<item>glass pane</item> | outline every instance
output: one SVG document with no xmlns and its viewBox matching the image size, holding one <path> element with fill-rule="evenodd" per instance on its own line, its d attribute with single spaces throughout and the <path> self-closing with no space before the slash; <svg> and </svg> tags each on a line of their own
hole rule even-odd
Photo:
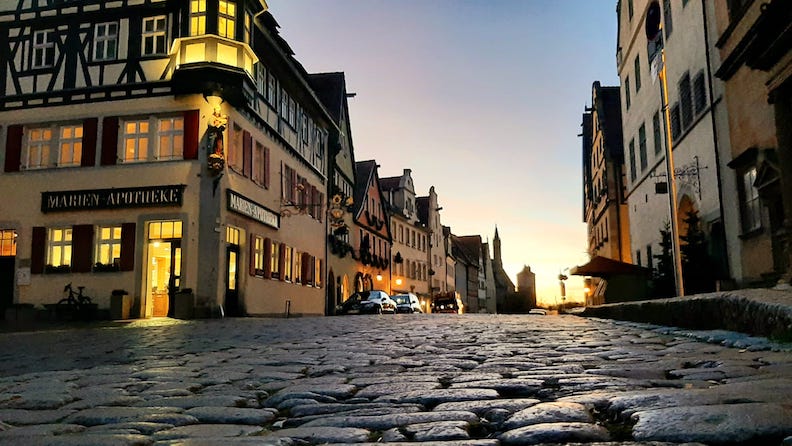
<svg viewBox="0 0 792 446">
<path fill-rule="evenodd" d="M 121 227 L 115 227 L 113 228 L 112 229 L 112 238 L 116 240 L 120 240 L 121 238 L 121 231 L 122 231 Z"/>
<path fill-rule="evenodd" d="M 124 159 L 127 160 L 131 160 L 135 159 L 135 154 L 136 150 L 135 143 L 136 141 L 133 139 L 127 139 L 125 143 L 125 154 Z"/>
<path fill-rule="evenodd" d="M 173 238 L 173 224 L 172 220 L 167 222 L 163 222 L 162 225 L 162 238 Z"/>
<path fill-rule="evenodd" d="M 146 158 L 148 155 L 148 138 L 140 138 L 139 143 L 139 149 L 138 154 L 136 158 L 141 160 Z"/>
<path fill-rule="evenodd" d="M 120 244 L 113 244 L 112 246 L 112 250 L 111 263 L 115 263 L 116 260 L 120 260 Z"/>
<path fill-rule="evenodd" d="M 125 125 L 125 133 L 128 134 L 132 134 L 136 133 L 137 126 L 137 122 L 126 122 Z"/>
<path fill-rule="evenodd" d="M 181 262 L 181 248 L 175 248 L 174 253 L 174 275 L 176 276 L 180 276 Z"/>
<path fill-rule="evenodd" d="M 149 122 L 147 121 L 140 121 L 139 124 L 139 132 L 142 133 L 148 133 L 149 131 Z"/>
<path fill-rule="evenodd" d="M 101 228 L 100 233 L 100 239 L 103 240 L 107 240 L 111 238 L 111 228 Z"/>
<path fill-rule="evenodd" d="M 62 127 L 61 130 L 61 137 L 64 138 L 72 138 L 72 127 L 67 127 Z"/>
<path fill-rule="evenodd" d="M 64 240 L 67 241 L 71 241 L 72 239 L 72 231 L 71 229 L 68 229 L 64 230 Z"/>
<path fill-rule="evenodd" d="M 81 152 L 82 146 L 81 142 L 77 142 L 74 144 L 73 151 L 73 157 L 71 161 L 72 163 L 76 164 L 80 162 L 81 158 Z"/>
<path fill-rule="evenodd" d="M 54 229 L 51 234 L 51 238 L 53 242 L 58 242 L 62 241 L 63 237 L 63 233 L 62 230 Z"/>
<path fill-rule="evenodd" d="M 160 119 L 160 131 L 169 131 L 171 128 L 171 120 L 169 119 Z"/>
<path fill-rule="evenodd" d="M 236 274 L 237 252 L 229 252 L 228 279 L 228 290 L 236 290 Z"/>
<path fill-rule="evenodd" d="M 158 239 L 162 238 L 161 235 L 161 223 L 159 222 L 153 222 L 149 224 L 149 239 Z"/>
<path fill-rule="evenodd" d="M 61 264 L 64 265 L 70 265 L 72 254 L 72 249 L 71 245 L 67 245 L 63 247 L 63 260 Z"/>
<path fill-rule="evenodd" d="M 106 264 L 111 263 L 110 260 L 109 256 L 110 252 L 110 246 L 106 244 L 102 244 L 101 246 L 100 244 L 100 252 L 98 262 L 102 264 Z"/>
<path fill-rule="evenodd" d="M 52 248 L 52 252 L 50 261 L 53 266 L 59 266 L 63 263 L 61 263 L 62 254 L 61 247 L 59 246 L 53 246 Z"/>
<path fill-rule="evenodd" d="M 182 222 L 180 221 L 176 221 L 172 223 L 174 223 L 173 236 L 175 238 L 181 238 L 182 236 Z"/>
<path fill-rule="evenodd" d="M 160 136 L 159 153 L 159 158 L 165 158 L 170 157 L 171 153 L 170 140 L 167 136 Z"/>
<path fill-rule="evenodd" d="M 181 135 L 175 135 L 173 139 L 173 143 L 172 154 L 175 156 L 179 157 L 182 155 L 183 151 L 183 136 Z"/>
</svg>

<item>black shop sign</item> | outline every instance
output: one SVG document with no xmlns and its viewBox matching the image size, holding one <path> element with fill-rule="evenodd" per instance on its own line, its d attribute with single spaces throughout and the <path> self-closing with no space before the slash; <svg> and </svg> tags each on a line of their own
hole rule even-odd
<svg viewBox="0 0 792 446">
<path fill-rule="evenodd" d="M 51 212 L 92 210 L 117 209 L 147 207 L 181 206 L 183 201 L 183 193 L 186 185 L 167 185 L 165 186 L 156 186 L 125 188 L 63 191 L 42 193 L 41 211 L 44 213 Z"/>
</svg>

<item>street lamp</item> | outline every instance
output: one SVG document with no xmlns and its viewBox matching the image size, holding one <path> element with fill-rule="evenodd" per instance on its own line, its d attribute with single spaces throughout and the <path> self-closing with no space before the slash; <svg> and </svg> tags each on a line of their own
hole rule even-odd
<svg viewBox="0 0 792 446">
<path fill-rule="evenodd" d="M 655 0 L 650 3 L 645 22 L 645 30 L 647 41 L 647 52 L 649 57 L 650 65 L 659 64 L 659 69 L 651 71 L 657 72 L 661 82 L 661 98 L 665 119 L 665 128 L 667 141 L 665 157 L 668 183 L 670 224 L 672 248 L 672 257 L 674 265 L 674 273 L 677 296 L 684 296 L 684 290 L 679 242 L 679 231 L 677 218 L 677 195 L 675 182 L 672 135 L 670 125 L 670 110 L 668 104 L 667 76 L 662 31 L 663 27 L 659 2 Z"/>
</svg>

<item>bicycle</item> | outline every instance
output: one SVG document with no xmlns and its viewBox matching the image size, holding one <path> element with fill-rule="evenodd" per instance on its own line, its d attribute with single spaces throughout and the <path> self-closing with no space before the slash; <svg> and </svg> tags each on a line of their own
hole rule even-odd
<svg viewBox="0 0 792 446">
<path fill-rule="evenodd" d="M 72 283 L 68 283 L 64 288 L 63 292 L 68 294 L 67 296 L 58 301 L 57 305 L 62 307 L 63 306 L 72 306 L 78 309 L 84 305 L 90 304 L 93 302 L 89 296 L 83 294 L 84 286 L 78 286 L 78 292 L 75 292 L 72 287 Z"/>
</svg>

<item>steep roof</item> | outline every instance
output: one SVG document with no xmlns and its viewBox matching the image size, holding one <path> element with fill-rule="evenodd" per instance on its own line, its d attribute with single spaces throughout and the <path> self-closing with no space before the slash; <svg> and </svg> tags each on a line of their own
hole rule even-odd
<svg viewBox="0 0 792 446">
<path fill-rule="evenodd" d="M 400 176 L 398 177 L 392 177 L 380 178 L 379 181 L 381 190 L 385 191 L 398 189 L 401 178 Z"/>
<path fill-rule="evenodd" d="M 366 195 L 368 186 L 375 169 L 376 169 L 376 161 L 372 160 L 368 160 L 364 161 L 355 162 L 356 178 L 354 196 L 354 207 L 355 215 L 357 215 L 364 205 L 364 199 Z"/>
<path fill-rule="evenodd" d="M 332 72 L 328 73 L 316 73 L 308 74 L 308 81 L 311 86 L 330 114 L 337 124 L 340 124 L 344 102 L 345 88 L 345 78 L 343 72 Z"/>
<path fill-rule="evenodd" d="M 481 237 L 478 235 L 471 235 L 469 236 L 458 236 L 457 239 L 460 247 L 464 252 L 465 256 L 469 259 L 471 264 L 479 266 L 484 266 L 479 264 L 479 259 L 481 255 L 482 243 Z"/>
<path fill-rule="evenodd" d="M 424 197 L 416 197 L 416 201 L 417 215 L 419 221 L 426 226 L 429 227 L 429 197 L 428 196 Z"/>
</svg>

